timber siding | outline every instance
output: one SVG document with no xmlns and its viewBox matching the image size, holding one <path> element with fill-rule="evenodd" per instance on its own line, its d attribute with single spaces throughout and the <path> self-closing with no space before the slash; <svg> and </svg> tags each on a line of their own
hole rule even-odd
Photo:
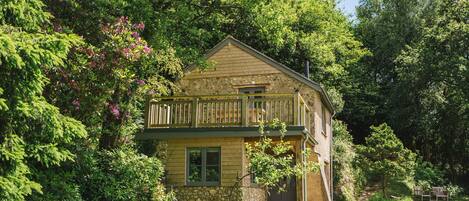
<svg viewBox="0 0 469 201">
<path fill-rule="evenodd" d="M 221 147 L 221 186 L 232 186 L 235 182 L 237 177 L 243 174 L 242 166 L 243 167 L 244 138 L 192 138 L 190 139 L 171 139 L 167 140 L 167 157 L 166 168 L 168 172 L 168 184 L 171 185 L 182 186 L 186 185 L 186 149 L 193 147 Z"/>
<path fill-rule="evenodd" d="M 233 45 L 228 45 L 223 48 L 210 57 L 211 61 L 215 62 L 215 67 L 209 68 L 203 71 L 196 69 L 187 74 L 184 78 L 185 79 L 209 78 L 216 77 L 228 77 L 237 76 L 254 75 L 277 74 L 282 72 L 272 67 L 268 64 L 256 58 L 237 47 Z"/>
</svg>

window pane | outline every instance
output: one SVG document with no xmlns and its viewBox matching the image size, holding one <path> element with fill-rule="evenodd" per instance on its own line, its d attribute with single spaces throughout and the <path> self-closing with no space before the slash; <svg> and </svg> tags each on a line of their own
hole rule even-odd
<svg viewBox="0 0 469 201">
<path fill-rule="evenodd" d="M 188 182 L 201 182 L 202 180 L 202 170 L 201 166 L 190 165 L 189 169 Z"/>
<path fill-rule="evenodd" d="M 188 151 L 188 158 L 189 162 L 188 167 L 188 182 L 202 182 L 202 153 L 201 149 L 191 149 L 189 150 Z"/>
<path fill-rule="evenodd" d="M 207 149 L 206 162 L 207 165 L 217 165 L 218 167 L 220 159 L 219 156 L 220 156 L 219 153 L 219 149 Z"/>
<path fill-rule="evenodd" d="M 192 165 L 197 165 L 201 166 L 202 164 L 202 157 L 201 153 L 202 154 L 201 150 L 197 150 L 193 149 L 194 150 L 189 150 L 189 164 Z"/>
<path fill-rule="evenodd" d="M 206 169 L 206 181 L 209 182 L 218 182 L 219 180 L 220 175 L 219 170 L 219 166 L 207 166 Z"/>
</svg>

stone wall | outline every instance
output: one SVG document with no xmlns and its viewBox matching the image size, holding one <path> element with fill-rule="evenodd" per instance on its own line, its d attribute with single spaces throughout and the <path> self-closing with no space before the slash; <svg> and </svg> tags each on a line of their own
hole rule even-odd
<svg viewBox="0 0 469 201">
<path fill-rule="evenodd" d="M 264 189 L 256 187 L 242 187 L 243 197 L 243 201 L 265 201 L 267 198 L 266 192 Z"/>
<path fill-rule="evenodd" d="M 207 187 L 192 187 L 187 186 L 183 187 L 173 187 L 172 189 L 176 194 L 177 201 L 266 201 L 266 194 L 264 190 L 260 188 L 254 187 L 225 187 L 221 186 Z"/>
</svg>

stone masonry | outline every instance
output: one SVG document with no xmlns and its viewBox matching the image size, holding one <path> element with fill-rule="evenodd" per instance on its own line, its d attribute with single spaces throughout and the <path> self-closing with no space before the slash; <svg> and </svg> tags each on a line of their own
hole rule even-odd
<svg viewBox="0 0 469 201">
<path fill-rule="evenodd" d="M 177 201 L 266 201 L 266 195 L 265 191 L 261 188 L 253 187 L 230 187 L 216 186 L 210 187 L 206 186 L 200 187 L 193 187 L 186 186 L 182 187 L 173 187 L 173 189 L 176 194 Z"/>
</svg>

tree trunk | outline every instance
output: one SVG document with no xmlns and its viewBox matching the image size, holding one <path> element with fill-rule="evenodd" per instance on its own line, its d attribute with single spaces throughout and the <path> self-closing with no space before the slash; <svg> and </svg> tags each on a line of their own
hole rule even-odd
<svg viewBox="0 0 469 201">
<path fill-rule="evenodd" d="M 387 195 L 386 191 L 387 185 L 386 176 L 383 176 L 382 181 L 382 188 L 383 196 L 384 198 L 388 198 Z"/>
<path fill-rule="evenodd" d="M 105 116 L 104 120 L 102 124 L 102 130 L 100 139 L 99 144 L 99 148 L 102 149 L 110 149 L 114 148 L 118 146 L 119 138 L 120 138 L 119 131 L 119 127 L 120 123 L 115 119 L 114 115 L 107 110 L 105 110 Z"/>
</svg>

